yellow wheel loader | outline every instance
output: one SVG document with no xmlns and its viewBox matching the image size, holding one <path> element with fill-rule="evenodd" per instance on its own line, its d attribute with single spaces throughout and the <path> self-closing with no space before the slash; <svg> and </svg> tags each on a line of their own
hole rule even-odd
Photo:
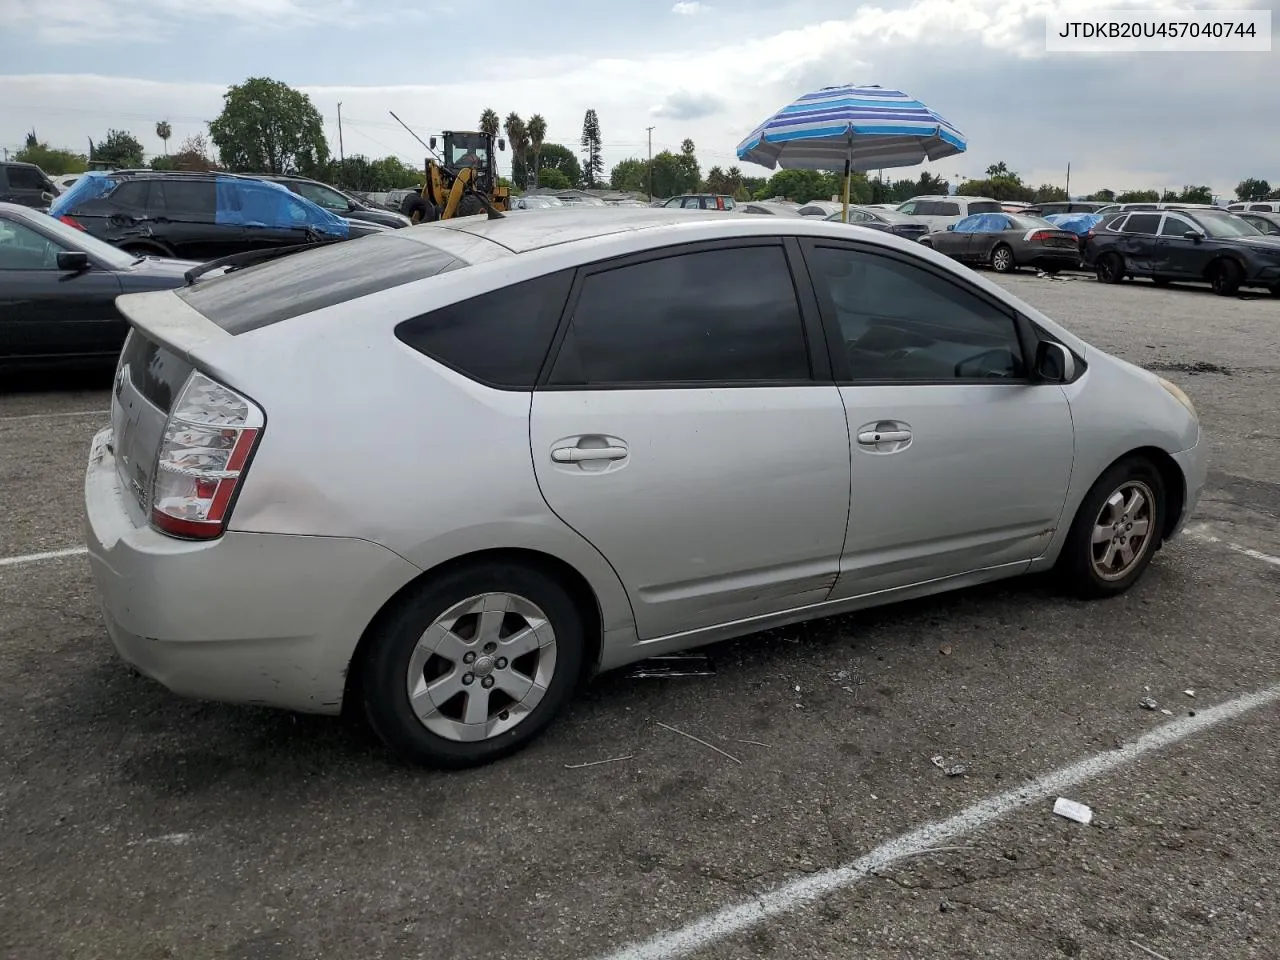
<svg viewBox="0 0 1280 960">
<path fill-rule="evenodd" d="M 443 160 L 427 159 L 425 166 L 425 182 L 420 191 L 405 198 L 400 211 L 415 224 L 487 213 L 504 213 L 510 209 L 509 188 L 498 183 L 494 145 L 500 151 L 505 150 L 505 141 L 482 132 L 465 132 L 445 131 L 443 135 Z M 438 139 L 433 136 L 430 140 L 430 148 L 434 153 Z"/>
</svg>

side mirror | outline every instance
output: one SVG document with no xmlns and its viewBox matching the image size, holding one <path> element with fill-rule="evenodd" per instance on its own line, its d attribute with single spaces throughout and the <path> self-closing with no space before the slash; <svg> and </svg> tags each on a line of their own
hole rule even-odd
<svg viewBox="0 0 1280 960">
<path fill-rule="evenodd" d="M 1035 368 L 1037 376 L 1044 381 L 1056 383 L 1066 383 L 1074 379 L 1076 370 L 1074 355 L 1062 344 L 1050 341 L 1041 341 L 1036 349 Z"/>
<path fill-rule="evenodd" d="M 437 144 L 437 139 L 434 135 L 429 138 L 429 144 L 431 149 L 434 150 Z"/>
<path fill-rule="evenodd" d="M 499 151 L 504 152 L 506 148 L 506 144 L 505 139 L 499 138 L 497 142 Z"/>
<path fill-rule="evenodd" d="M 55 198 L 51 192 L 45 191 L 41 193 L 41 201 L 45 203 L 52 203 Z"/>
<path fill-rule="evenodd" d="M 64 271 L 83 272 L 89 268 L 89 255 L 82 251 L 62 251 L 57 254 L 57 269 Z"/>
<path fill-rule="evenodd" d="M 1204 235 L 1197 231 L 1193 230 L 1189 230 L 1183 233 L 1184 239 L 1200 242 L 1204 237 Z"/>
<path fill-rule="evenodd" d="M 947 231 L 954 231 L 955 229 L 955 224 L 949 224 L 946 228 Z"/>
</svg>

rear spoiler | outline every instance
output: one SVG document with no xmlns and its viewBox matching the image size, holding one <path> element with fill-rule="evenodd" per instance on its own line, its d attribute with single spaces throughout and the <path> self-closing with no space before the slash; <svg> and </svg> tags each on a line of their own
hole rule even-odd
<svg viewBox="0 0 1280 960">
<path fill-rule="evenodd" d="M 220 345 L 232 340 L 233 336 L 186 303 L 172 289 L 119 295 L 115 301 L 116 307 L 131 325 L 136 327 L 148 337 L 194 365 L 199 365 L 194 354 L 206 347 Z"/>
</svg>

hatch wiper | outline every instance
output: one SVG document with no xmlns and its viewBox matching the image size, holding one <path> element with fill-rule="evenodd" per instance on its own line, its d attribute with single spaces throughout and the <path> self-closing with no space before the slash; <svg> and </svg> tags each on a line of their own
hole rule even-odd
<svg viewBox="0 0 1280 960">
<path fill-rule="evenodd" d="M 321 238 L 308 230 L 308 235 L 314 238 L 310 242 L 282 247 L 266 248 L 242 252 L 206 262 L 187 271 L 184 276 L 187 285 L 193 285 L 200 277 L 225 266 L 227 273 L 298 252 L 337 242 L 342 242 L 342 238 Z"/>
</svg>

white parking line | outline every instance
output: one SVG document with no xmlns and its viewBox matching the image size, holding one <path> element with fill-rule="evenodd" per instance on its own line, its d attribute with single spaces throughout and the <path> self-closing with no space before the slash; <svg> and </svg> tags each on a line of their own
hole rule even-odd
<svg viewBox="0 0 1280 960">
<path fill-rule="evenodd" d="M 82 546 L 73 548 L 0 558 L 0 567 L 14 566 L 87 554 L 87 548 Z"/>
<path fill-rule="evenodd" d="M 1208 524 L 1199 524 L 1194 527 L 1188 527 L 1185 532 L 1187 536 L 1193 539 L 1205 542 L 1219 544 L 1235 552 L 1270 565 L 1280 567 L 1280 557 L 1273 556 L 1237 543 L 1225 540 L 1209 532 Z"/>
<path fill-rule="evenodd" d="M 1110 772 L 1149 754 L 1253 710 L 1280 700 L 1280 683 L 1160 726 L 1118 750 L 1097 754 L 1015 789 L 978 802 L 946 820 L 930 823 L 889 841 L 852 863 L 803 877 L 756 898 L 702 918 L 676 930 L 625 947 L 609 956 L 609 960 L 666 960 L 681 957 L 782 914 L 791 912 L 824 896 L 849 887 L 903 858 L 914 856 L 988 824 L 1016 810 L 1057 795 L 1069 787 Z"/>
<path fill-rule="evenodd" d="M 0 417 L 0 423 L 52 418 L 63 418 L 78 417 L 101 416 L 106 417 L 110 415 L 110 410 L 87 410 L 83 411 L 31 414 Z"/>
</svg>

